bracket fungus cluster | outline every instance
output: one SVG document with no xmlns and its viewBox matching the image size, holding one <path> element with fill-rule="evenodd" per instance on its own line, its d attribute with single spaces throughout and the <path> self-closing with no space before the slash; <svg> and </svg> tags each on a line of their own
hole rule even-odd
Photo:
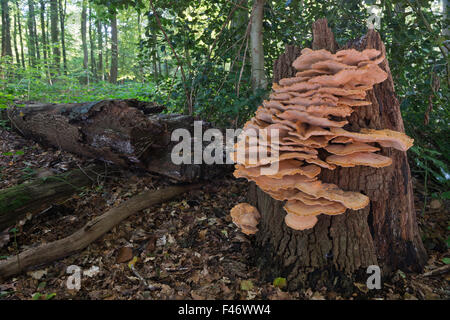
<svg viewBox="0 0 450 320">
<path fill-rule="evenodd" d="M 336 166 L 349 167 L 360 165 L 378 168 L 388 166 L 392 163 L 391 159 L 375 152 L 381 151 L 379 147 L 392 147 L 404 152 L 412 146 L 413 140 L 404 134 L 396 131 L 386 130 L 363 129 L 359 132 L 352 132 L 343 128 L 348 124 L 347 117 L 358 108 L 363 108 L 371 104 L 366 98 L 366 94 L 373 86 L 386 80 L 388 74 L 378 66 L 385 58 L 378 50 L 370 49 L 359 51 L 354 49 L 342 50 L 334 54 L 324 50 L 303 49 L 299 57 L 292 63 L 297 71 L 295 77 L 281 79 L 278 84 L 274 83 L 270 99 L 263 102 L 252 119 L 246 123 L 231 156 L 236 163 L 234 176 L 238 178 L 242 177 L 255 182 L 262 190 L 277 200 L 286 201 L 284 208 L 287 213 L 285 223 L 292 229 L 303 230 L 312 228 L 318 221 L 317 216 L 321 214 L 336 215 L 344 213 L 346 209 L 359 210 L 369 205 L 369 198 L 361 193 L 341 190 L 338 186 L 322 182 L 317 178 L 322 170 L 334 170 Z M 248 234 L 249 228 L 241 223 L 237 223 Z M 270 171 L 266 170 L 275 163 L 277 170 Z"/>
</svg>

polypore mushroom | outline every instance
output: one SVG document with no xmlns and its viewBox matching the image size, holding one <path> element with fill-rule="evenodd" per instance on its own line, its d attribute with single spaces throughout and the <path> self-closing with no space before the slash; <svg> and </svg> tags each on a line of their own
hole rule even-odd
<svg viewBox="0 0 450 320">
<path fill-rule="evenodd" d="M 315 216 L 299 216 L 294 214 L 288 213 L 285 217 L 285 222 L 287 226 L 295 230 L 297 230 L 301 231 L 307 229 L 313 228 L 314 226 L 318 221 L 317 217 Z"/>
<path fill-rule="evenodd" d="M 392 159 L 378 154 L 359 152 L 343 155 L 333 155 L 326 158 L 326 162 L 329 163 L 344 167 L 353 167 L 357 165 L 369 166 L 372 167 L 379 168 L 388 166 L 392 164 Z"/>
<path fill-rule="evenodd" d="M 358 51 L 354 49 L 342 50 L 334 54 L 324 50 L 303 49 L 301 54 L 292 64 L 298 71 L 295 77 L 281 79 L 278 84 L 274 84 L 269 100 L 265 100 L 252 119 L 245 124 L 243 134 L 254 139 L 237 144 L 236 151 L 233 156 L 238 164 L 234 173 L 235 177 L 241 177 L 255 182 L 257 186 L 277 200 L 286 201 L 285 208 L 286 212 L 285 223 L 294 230 L 303 230 L 311 228 L 318 222 L 317 215 L 324 214 L 343 214 L 347 209 L 358 210 L 369 205 L 369 198 L 361 193 L 341 190 L 338 186 L 321 182 L 317 177 L 322 169 L 334 170 L 337 166 L 350 167 L 358 165 L 372 166 L 378 168 L 392 164 L 392 159 L 375 153 L 381 149 L 368 143 L 377 143 L 383 147 L 391 147 L 404 151 L 412 146 L 413 140 L 402 133 L 389 130 L 362 129 L 358 132 L 351 132 L 342 128 L 349 122 L 345 118 L 351 115 L 355 108 L 363 108 L 371 104 L 367 99 L 366 91 L 387 78 L 387 73 L 378 66 L 385 58 L 380 51 L 373 49 Z M 278 133 L 278 141 L 270 134 Z M 263 146 L 267 152 L 260 152 L 259 147 Z M 238 225 L 245 225 L 239 220 Z M 259 135 L 265 132 L 269 135 Z"/>
<path fill-rule="evenodd" d="M 233 223 L 234 223 L 240 228 L 242 232 L 248 235 L 255 234 L 258 230 L 256 227 L 259 222 L 260 216 L 258 210 L 254 207 L 247 203 L 240 203 L 232 208 L 230 213 L 232 218 Z"/>
<path fill-rule="evenodd" d="M 379 148 L 369 145 L 365 143 L 357 142 L 353 143 L 351 143 L 343 145 L 341 144 L 332 144 L 324 148 L 324 149 L 330 153 L 338 155 L 348 155 L 353 153 L 362 152 L 375 152 L 380 150 Z M 334 140 L 333 138 L 333 142 L 335 142 Z"/>
</svg>

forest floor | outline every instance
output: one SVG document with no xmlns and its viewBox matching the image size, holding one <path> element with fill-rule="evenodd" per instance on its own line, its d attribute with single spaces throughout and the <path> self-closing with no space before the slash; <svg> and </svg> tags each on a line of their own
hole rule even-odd
<svg viewBox="0 0 450 320">
<path fill-rule="evenodd" d="M 450 299 L 450 273 L 433 276 L 405 273 L 399 269 L 392 278 L 384 282 L 381 289 L 368 292 L 365 284 L 355 283 L 353 293 L 345 294 L 326 288 L 307 288 L 301 291 L 289 292 L 262 279 L 256 266 L 252 264 L 252 246 L 251 237 L 242 234 L 231 221 L 229 211 L 235 204 L 246 201 L 247 184 L 234 178 L 230 175 L 174 200 L 145 210 L 126 219 L 107 234 L 78 253 L 45 266 L 41 266 L 0 284 L 0 299 L 314 299 Z M 18 225 L 15 232 L 0 232 L 0 259 L 4 259 L 26 249 L 70 235 L 88 221 L 145 189 L 155 189 L 171 183 L 164 178 L 147 173 L 109 168 L 107 179 L 73 196 L 63 203 L 52 206 L 43 212 L 27 219 Z M 87 162 L 71 154 L 50 148 L 45 148 L 4 129 L 0 134 L 0 189 L 12 186 L 34 177 L 84 166 Z M 419 226 L 429 257 L 424 273 L 443 266 L 450 256 L 448 245 L 449 205 L 438 200 L 429 201 L 422 215 L 424 189 L 420 181 L 414 180 L 415 197 Z M 80 290 L 69 290 L 66 285 L 69 275 L 66 270 L 69 265 L 79 266 L 83 272 Z M 135 265 L 136 274 L 129 268 L 128 263 L 134 255 L 139 258 Z M 157 290 L 149 290 L 138 277 L 144 277 Z"/>
</svg>

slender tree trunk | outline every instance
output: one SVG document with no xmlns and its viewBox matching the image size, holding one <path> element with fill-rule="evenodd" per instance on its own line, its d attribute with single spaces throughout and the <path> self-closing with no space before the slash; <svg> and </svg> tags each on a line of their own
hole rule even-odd
<svg viewBox="0 0 450 320">
<path fill-rule="evenodd" d="M 63 71 L 66 76 L 67 74 L 67 58 L 66 53 L 65 34 L 65 19 L 66 15 L 67 1 L 65 0 L 64 3 L 64 7 L 62 1 L 63 0 L 58 0 L 58 5 L 60 21 L 61 39 L 61 43 L 63 62 Z"/>
<path fill-rule="evenodd" d="M 45 16 L 45 4 L 44 0 L 40 0 L 40 13 L 41 33 L 41 38 L 43 49 L 44 64 L 47 65 L 48 53 L 48 48 L 46 36 Z"/>
<path fill-rule="evenodd" d="M 33 37 L 35 45 L 36 53 L 36 58 L 38 62 L 41 60 L 40 52 L 40 48 L 38 35 L 37 30 L 36 16 L 36 12 L 34 12 L 33 13 L 32 17 L 33 29 Z M 34 11 L 34 1 L 36 0 L 32 0 L 33 2 L 33 11 Z"/>
<path fill-rule="evenodd" d="M 141 13 L 140 9 L 138 9 L 137 16 L 138 37 L 139 45 L 139 56 L 140 60 L 142 59 L 142 55 L 143 43 L 142 39 L 141 20 Z M 137 78 L 141 81 L 143 81 L 143 65 L 142 61 L 139 61 L 138 73 Z"/>
<path fill-rule="evenodd" d="M 339 167 L 334 170 L 324 170 L 319 177 L 323 182 L 336 184 L 343 190 L 361 192 L 369 197 L 371 201 L 368 207 L 357 211 L 348 210 L 345 214 L 334 216 L 320 215 L 318 223 L 313 229 L 302 231 L 294 231 L 285 225 L 283 203 L 273 199 L 253 184 L 250 188 L 250 202 L 257 206 L 262 216 L 256 241 L 259 250 L 257 254 L 258 263 L 268 278 L 280 276 L 287 278 L 289 288 L 294 289 L 307 286 L 337 288 L 353 292 L 353 283 L 367 280 L 366 268 L 371 265 L 379 265 L 384 277 L 399 269 L 406 271 L 421 271 L 426 261 L 426 253 L 422 244 L 416 220 L 413 199 L 411 177 L 406 153 L 388 148 L 382 148 L 382 154 L 390 157 L 394 161 L 391 166 L 380 169 L 360 166 L 352 168 Z M 349 118 L 353 131 L 359 131 L 360 127 L 383 128 L 404 132 L 404 128 L 398 101 L 395 95 L 388 63 L 386 59 L 380 65 L 389 75 L 387 80 L 377 85 L 367 94 L 372 105 L 356 110 Z M 338 46 L 324 18 L 314 23 L 313 28 L 314 39 L 312 49 L 326 49 L 334 53 Z M 274 82 L 278 82 L 281 78 L 292 77 L 296 71 L 291 65 L 300 53 L 300 48 L 288 47 L 287 52 L 278 59 L 274 66 Z M 369 33 L 347 45 L 361 51 L 366 48 L 374 48 L 385 53 L 385 48 L 378 33 L 370 29 Z"/>
<path fill-rule="evenodd" d="M 93 24 L 92 17 L 92 10 L 90 5 L 89 8 L 89 17 L 88 22 L 89 28 L 88 26 L 89 42 L 90 49 L 91 67 L 91 71 L 93 79 L 97 79 L 96 63 L 95 58 L 95 43 L 93 37 L 93 33 L 92 28 Z"/>
<path fill-rule="evenodd" d="M 85 75 L 83 79 L 84 84 L 88 83 L 88 57 L 87 36 L 86 37 L 87 30 L 86 26 L 87 18 L 87 0 L 83 0 L 82 4 L 81 19 L 81 37 L 82 41 L 83 59 L 83 68 Z"/>
<path fill-rule="evenodd" d="M 103 58 L 103 43 L 102 26 L 101 21 L 97 16 L 97 31 L 98 51 L 98 72 L 99 78 L 100 80 L 104 80 Z"/>
<path fill-rule="evenodd" d="M 110 81 L 112 83 L 117 83 L 118 69 L 118 40 L 117 21 L 117 17 L 115 12 L 111 17 L 111 60 Z"/>
<path fill-rule="evenodd" d="M 265 0 L 254 0 L 251 19 L 250 41 L 251 47 L 251 56 L 252 78 L 252 87 L 254 92 L 259 89 L 267 89 L 267 81 L 264 66 L 263 36 L 263 12 L 264 8 Z"/>
<path fill-rule="evenodd" d="M 49 59 L 50 61 L 50 56 L 48 42 L 46 22 L 45 15 L 45 4 L 44 0 L 40 0 L 40 13 L 41 35 L 44 61 L 43 62 L 44 67 L 46 71 L 45 72 L 49 81 L 51 82 L 51 77 L 50 66 Z"/>
<path fill-rule="evenodd" d="M 14 19 L 14 23 L 13 40 L 14 47 L 16 62 L 17 62 L 17 66 L 20 67 L 21 65 L 20 56 L 18 48 L 17 39 L 17 19 L 16 15 L 13 15 Z"/>
<path fill-rule="evenodd" d="M 28 52 L 31 66 L 34 67 L 36 66 L 36 42 L 34 38 L 34 22 L 33 24 L 35 12 L 34 11 L 34 7 L 33 0 L 28 0 L 28 16 L 27 20 L 28 32 Z"/>
<path fill-rule="evenodd" d="M 106 24 L 102 26 L 104 27 L 105 43 L 104 47 L 105 49 L 105 55 L 104 53 L 105 58 L 104 71 L 105 75 L 105 79 L 109 79 L 109 75 L 107 70 L 109 70 L 109 58 L 110 54 L 109 52 L 108 33 L 107 26 Z"/>
<path fill-rule="evenodd" d="M 60 52 L 59 44 L 58 15 L 58 0 L 50 0 L 50 9 L 51 37 L 51 41 L 53 56 L 53 63 L 52 74 L 59 74 L 60 68 L 61 53 Z"/>
<path fill-rule="evenodd" d="M 10 18 L 8 0 L 1 0 L 2 14 L 2 49 L 1 56 L 8 56 L 12 57 L 11 39 L 10 24 Z"/>
<path fill-rule="evenodd" d="M 18 28 L 19 38 L 21 50 L 21 54 L 22 66 L 24 70 L 25 68 L 25 62 L 24 49 L 24 45 L 22 33 L 22 29 L 20 15 L 20 11 L 18 3 L 18 1 L 16 0 L 16 3 L 15 1 L 17 11 L 16 14 Z"/>
</svg>

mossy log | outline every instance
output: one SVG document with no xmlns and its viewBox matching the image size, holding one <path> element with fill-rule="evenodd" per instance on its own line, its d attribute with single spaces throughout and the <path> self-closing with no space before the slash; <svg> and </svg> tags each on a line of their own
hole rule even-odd
<svg viewBox="0 0 450 320">
<path fill-rule="evenodd" d="M 91 185 L 95 181 L 97 176 L 96 172 L 100 172 L 104 167 L 93 165 L 85 169 L 77 169 L 61 174 L 39 178 L 0 191 L 0 231 L 13 225 L 29 213 L 33 214 L 40 212 L 48 207 L 52 204 L 58 203 L 66 199 L 76 192 L 83 188 Z"/>
</svg>

